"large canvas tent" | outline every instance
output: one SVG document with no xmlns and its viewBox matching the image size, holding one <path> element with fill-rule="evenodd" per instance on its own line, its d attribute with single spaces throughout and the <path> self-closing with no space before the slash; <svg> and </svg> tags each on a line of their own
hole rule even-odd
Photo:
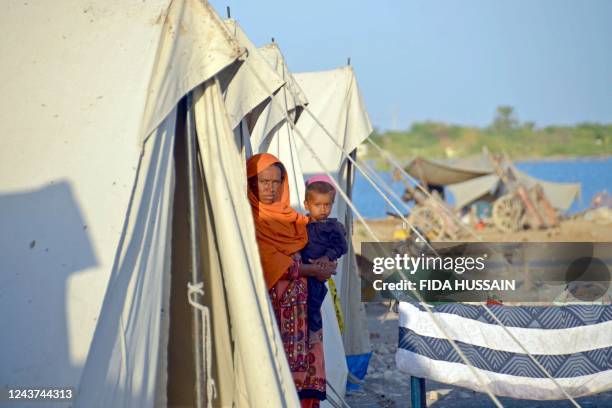
<svg viewBox="0 0 612 408">
<path fill-rule="evenodd" d="M 199 145 L 199 176 L 202 194 L 198 196 L 204 289 L 204 302 L 211 310 L 212 375 L 216 391 L 215 406 L 298 406 L 296 393 L 270 307 L 259 261 L 251 215 L 244 192 L 246 180 L 236 163 L 244 160 L 231 128 L 267 99 L 250 80 L 233 83 L 223 76 L 245 62 L 240 43 L 206 3 L 196 0 L 140 2 L 135 0 L 79 2 L 75 0 L 52 4 L 8 1 L 0 18 L 5 34 L 0 41 L 5 53 L 0 72 L 8 81 L 2 82 L 0 172 L 0 303 L 3 334 L 0 338 L 0 383 L 5 386 L 71 386 L 77 393 L 76 406 L 146 407 L 156 405 L 194 405 L 191 312 L 187 299 L 188 263 L 184 149 L 185 117 L 184 95 L 193 90 L 193 110 Z M 257 73 L 275 90 L 284 83 L 270 71 Z M 248 94 L 254 97 L 247 102 L 239 95 Z"/>
</svg>

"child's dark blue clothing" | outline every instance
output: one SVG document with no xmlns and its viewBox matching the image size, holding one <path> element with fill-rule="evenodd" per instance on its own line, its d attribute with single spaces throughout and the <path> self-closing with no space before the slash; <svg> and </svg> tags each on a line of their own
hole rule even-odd
<svg viewBox="0 0 612 408">
<path fill-rule="evenodd" d="M 326 255 L 331 261 L 335 261 L 347 252 L 348 248 L 346 238 L 346 232 L 343 225 L 334 218 L 329 218 L 324 220 L 307 223 L 308 242 L 301 252 L 302 261 L 306 263 Z M 322 321 L 321 308 L 327 289 L 324 283 L 313 277 L 308 277 L 308 295 L 307 299 L 308 321 L 308 327 L 310 331 L 319 331 L 322 327 Z"/>
</svg>

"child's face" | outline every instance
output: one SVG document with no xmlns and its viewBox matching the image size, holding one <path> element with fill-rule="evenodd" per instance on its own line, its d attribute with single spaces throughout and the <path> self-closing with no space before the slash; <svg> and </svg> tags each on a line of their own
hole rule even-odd
<svg viewBox="0 0 612 408">
<path fill-rule="evenodd" d="M 328 218 L 330 214 L 333 207 L 335 195 L 333 192 L 323 194 L 311 191 L 308 195 L 304 203 L 306 209 L 310 214 L 310 216 L 313 220 L 318 221 Z"/>
</svg>

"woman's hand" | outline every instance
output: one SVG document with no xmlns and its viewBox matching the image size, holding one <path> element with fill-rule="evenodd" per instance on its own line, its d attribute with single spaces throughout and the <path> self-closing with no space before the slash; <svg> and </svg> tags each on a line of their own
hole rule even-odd
<svg viewBox="0 0 612 408">
<path fill-rule="evenodd" d="M 311 264 L 315 265 L 317 267 L 313 276 L 319 280 L 324 281 L 330 278 L 331 276 L 336 274 L 337 261 L 331 261 L 327 256 L 323 256 L 323 257 L 312 260 L 310 260 Z"/>
</svg>

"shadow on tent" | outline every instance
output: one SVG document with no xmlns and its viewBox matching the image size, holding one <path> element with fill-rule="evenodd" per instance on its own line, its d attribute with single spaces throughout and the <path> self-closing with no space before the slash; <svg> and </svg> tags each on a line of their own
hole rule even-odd
<svg viewBox="0 0 612 408">
<path fill-rule="evenodd" d="M 70 299 L 68 295 L 69 278 L 77 272 L 97 265 L 87 228 L 69 184 L 64 180 L 39 189 L 23 193 L 0 194 L 0 301 L 2 334 L 0 338 L 0 378 L 2 383 L 22 386 L 47 385 L 50 377 L 57 385 L 76 386 L 82 367 L 76 365 L 71 357 L 70 332 L 76 329 L 68 326 Z"/>
</svg>

